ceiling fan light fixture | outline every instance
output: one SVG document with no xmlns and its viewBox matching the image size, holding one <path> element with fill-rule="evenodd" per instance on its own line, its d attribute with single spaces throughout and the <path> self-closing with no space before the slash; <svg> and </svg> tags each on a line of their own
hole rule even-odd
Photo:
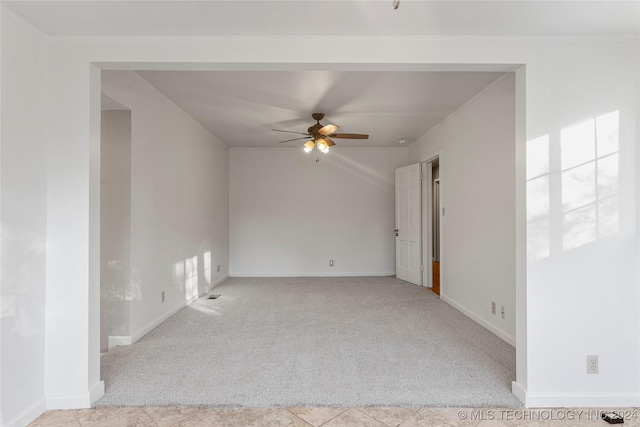
<svg viewBox="0 0 640 427">
<path fill-rule="evenodd" d="M 342 133 L 335 133 L 340 127 L 333 124 L 324 125 L 319 122 L 324 118 L 324 113 L 313 113 L 312 118 L 318 122 L 307 129 L 307 133 L 295 131 L 277 129 L 273 129 L 274 131 L 304 135 L 301 137 L 279 141 L 279 143 L 283 143 L 305 139 L 309 140 L 303 146 L 304 152 L 309 153 L 316 149 L 325 154 L 329 151 L 329 147 L 336 145 L 334 138 L 339 139 L 355 139 L 362 140 L 370 138 L 368 134 Z"/>
<path fill-rule="evenodd" d="M 307 153 L 311 152 L 315 146 L 315 145 L 314 141 L 308 141 L 308 142 L 304 144 L 304 151 Z"/>
<path fill-rule="evenodd" d="M 326 141 L 322 138 L 319 138 L 317 142 L 317 146 L 320 151 L 325 152 L 325 149 L 329 150 L 328 149 L 328 145 Z"/>
</svg>

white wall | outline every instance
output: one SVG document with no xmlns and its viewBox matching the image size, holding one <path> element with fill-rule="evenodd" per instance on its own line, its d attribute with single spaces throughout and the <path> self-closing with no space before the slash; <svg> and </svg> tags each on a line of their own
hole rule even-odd
<svg viewBox="0 0 640 427">
<path fill-rule="evenodd" d="M 135 37 L 118 39 L 60 38 L 50 41 L 49 62 L 49 105 L 49 151 L 47 225 L 47 304 L 47 368 L 47 395 L 61 405 L 88 405 L 74 396 L 90 397 L 99 376 L 99 346 L 91 338 L 99 335 L 98 279 L 86 254 L 96 252 L 99 246 L 92 237 L 99 229 L 88 208 L 93 193 L 99 194 L 99 183 L 88 179 L 99 167 L 90 153 L 97 127 L 93 116 L 100 111 L 100 91 L 91 62 L 106 68 L 128 67 L 127 63 L 136 62 L 138 67 L 162 69 L 180 61 L 182 68 L 235 69 L 434 69 L 428 64 L 440 64 L 438 69 L 466 69 L 465 64 L 483 64 L 497 70 L 518 69 L 494 64 L 524 64 L 517 73 L 516 87 L 526 87 L 526 99 L 518 92 L 517 109 L 526 109 L 526 141 L 549 135 L 554 152 L 558 153 L 560 132 L 566 127 L 611 111 L 620 111 L 619 232 L 570 251 L 558 252 L 544 259 L 529 262 L 526 282 L 518 281 L 516 291 L 517 357 L 518 361 L 516 393 L 530 405 L 581 406 L 640 405 L 640 319 L 636 308 L 640 304 L 638 218 L 638 99 L 639 49 L 638 39 L 618 38 L 585 39 L 573 38 L 551 39 L 455 37 L 451 38 L 407 37 L 401 41 L 380 37 L 287 38 L 275 37 L 223 37 L 155 40 Z M 523 200 L 525 184 L 523 144 L 516 146 L 516 202 Z M 307 47 L 316 40 L 332 52 L 331 64 L 318 63 L 317 53 Z M 600 354 L 600 375 L 586 375 L 585 355 Z M 517 251 L 524 244 L 523 227 L 516 227 Z M 557 204 L 558 184 L 550 195 Z M 516 270 L 516 278 L 524 275 L 524 265 Z M 555 225 L 563 217 L 555 213 Z M 524 205 L 521 201 L 515 209 L 519 212 Z"/>
<path fill-rule="evenodd" d="M 107 352 L 109 345 L 109 337 L 130 337 L 130 313 L 131 241 L 131 110 L 104 110 L 101 115 L 101 198 L 100 202 L 101 236 L 100 242 L 101 300 L 100 310 L 101 316 L 101 346 L 101 352 Z"/>
<path fill-rule="evenodd" d="M 544 51 L 537 49 L 537 60 L 527 64 L 527 193 L 528 245 L 527 284 L 529 375 L 529 400 L 540 405 L 550 405 L 556 402 L 577 406 L 584 403 L 606 406 L 640 404 L 639 326 L 638 227 L 638 101 L 639 49 L 636 43 L 559 44 Z M 571 158 L 575 148 L 569 130 L 575 125 L 587 122 L 587 130 L 577 141 L 577 149 L 586 165 L 601 167 L 607 163 L 595 158 L 593 120 L 613 112 L 619 112 L 617 172 L 600 175 L 609 181 L 598 188 L 589 172 L 575 180 L 562 160 Z M 586 355 L 600 355 L 600 375 L 586 375 Z M 615 204 L 595 215 L 593 208 L 613 193 L 618 195 Z M 608 221 L 617 226 L 599 234 L 593 234 L 596 222 L 604 225 Z M 582 212 L 574 210 L 572 199 L 585 208 Z M 564 240 L 575 240 L 571 248 L 565 246 Z M 582 216 L 575 227 L 576 212 Z"/>
<path fill-rule="evenodd" d="M 515 75 L 508 72 L 409 147 L 411 162 L 423 161 L 441 151 L 441 182 L 442 204 L 447 213 L 442 219 L 442 232 L 441 297 L 511 343 L 515 344 L 515 88 Z M 491 313 L 491 302 L 497 302 L 497 315 Z M 505 307 L 505 320 L 500 315 L 500 307 Z"/>
<path fill-rule="evenodd" d="M 25 425 L 39 415 L 45 407 L 44 396 L 45 279 L 46 257 L 45 241 L 46 235 L 46 136 L 47 96 L 47 40 L 43 35 L 23 24 L 19 19 L 2 9 L 1 24 L 1 122 L 0 207 L 1 236 L 0 245 L 1 350 L 0 367 L 0 425 Z"/>
<path fill-rule="evenodd" d="M 300 148 L 272 149 L 230 149 L 230 275 L 238 276 L 395 275 L 395 239 L 393 233 L 395 220 L 394 199 L 394 171 L 407 163 L 407 148 L 376 149 L 372 148 L 340 148 L 336 145 L 327 155 L 307 154 Z M 329 266 L 329 259 L 334 259 L 334 267 Z"/>
<path fill-rule="evenodd" d="M 129 291 L 131 300 L 131 335 L 133 342 L 191 300 L 227 276 L 229 265 L 228 240 L 229 227 L 228 218 L 228 148 L 219 141 L 135 72 L 130 71 L 102 73 L 102 91 L 108 96 L 131 110 L 131 287 Z M 165 292 L 165 303 L 161 298 L 161 292 Z"/>
</svg>

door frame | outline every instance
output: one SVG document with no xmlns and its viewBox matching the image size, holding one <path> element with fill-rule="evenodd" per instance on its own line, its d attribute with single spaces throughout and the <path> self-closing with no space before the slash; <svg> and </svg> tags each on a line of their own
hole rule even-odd
<svg viewBox="0 0 640 427">
<path fill-rule="evenodd" d="M 443 195 L 444 194 L 442 177 L 443 173 L 443 157 L 442 150 L 438 150 L 421 161 L 421 167 L 423 179 L 421 195 L 422 217 L 422 262 L 424 266 L 422 283 L 424 287 L 433 288 L 432 244 L 431 246 L 432 225 L 432 185 L 425 182 L 428 177 L 432 177 L 431 172 L 427 173 L 426 169 L 428 164 L 437 159 L 439 160 L 440 194 L 440 208 L 444 208 Z M 442 267 L 444 260 L 444 243 L 443 226 L 444 216 L 441 214 L 439 223 L 440 243 L 440 262 Z M 443 293 L 443 270 L 441 267 L 440 272 L 440 298 Z"/>
</svg>

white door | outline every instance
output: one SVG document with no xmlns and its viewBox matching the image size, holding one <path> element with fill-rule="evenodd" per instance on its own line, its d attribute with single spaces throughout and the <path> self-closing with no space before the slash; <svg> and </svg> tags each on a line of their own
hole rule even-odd
<svg viewBox="0 0 640 427">
<path fill-rule="evenodd" d="M 396 216 L 396 277 L 421 286 L 422 277 L 421 268 L 421 250 L 422 246 L 421 219 L 421 165 L 419 163 L 397 169 L 395 176 Z"/>
</svg>

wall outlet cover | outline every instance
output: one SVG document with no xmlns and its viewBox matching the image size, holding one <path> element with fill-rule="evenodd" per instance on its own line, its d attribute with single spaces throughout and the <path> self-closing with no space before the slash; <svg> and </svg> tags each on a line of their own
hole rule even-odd
<svg viewBox="0 0 640 427">
<path fill-rule="evenodd" d="M 598 355 L 587 355 L 587 374 L 598 374 L 599 372 L 599 364 Z"/>
</svg>

